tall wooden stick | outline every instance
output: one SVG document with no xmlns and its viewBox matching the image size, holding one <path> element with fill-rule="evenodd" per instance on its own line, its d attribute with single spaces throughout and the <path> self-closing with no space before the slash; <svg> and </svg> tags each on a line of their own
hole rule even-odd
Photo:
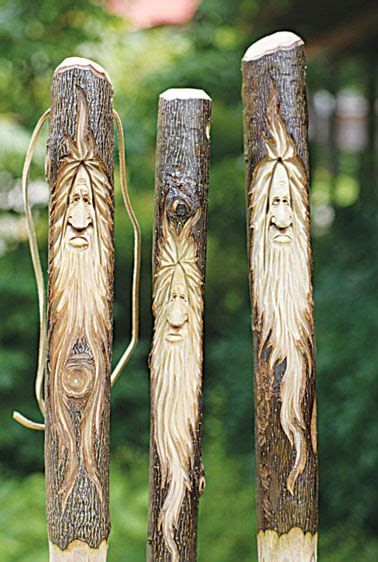
<svg viewBox="0 0 378 562">
<path fill-rule="evenodd" d="M 57 69 L 53 78 L 46 175 L 50 190 L 49 279 L 48 294 L 48 358 L 45 388 L 46 409 L 45 442 L 46 502 L 51 561 L 81 559 L 96 562 L 105 560 L 109 530 L 109 438 L 113 279 L 114 261 L 113 234 L 113 197 L 114 137 L 112 87 L 108 76 L 102 68 L 84 59 L 67 59 Z"/>
<path fill-rule="evenodd" d="M 203 291 L 205 267 L 211 100 L 203 90 L 167 90 L 160 96 L 159 107 L 155 189 L 155 215 L 153 261 L 153 311 L 155 320 L 153 344 L 150 360 L 151 376 L 151 428 L 149 524 L 147 550 L 147 561 L 191 562 L 196 560 L 198 498 L 204 492 L 205 482 L 201 460 L 201 396 L 202 374 Z"/>
<path fill-rule="evenodd" d="M 109 444 L 110 388 L 120 376 L 137 344 L 139 325 L 140 229 L 128 194 L 122 124 L 119 116 L 112 106 L 112 86 L 106 71 L 93 61 L 75 57 L 64 60 L 55 71 L 52 89 L 52 105 L 39 120 L 34 130 L 25 159 L 22 180 L 26 219 L 32 260 L 38 292 L 40 324 L 39 356 L 35 387 L 37 401 L 46 423 L 36 423 L 15 411 L 12 417 L 27 428 L 45 431 L 46 497 L 50 555 L 50 561 L 105 562 L 109 529 Z M 131 316 L 131 340 L 111 375 L 110 370 L 111 353 L 114 252 L 113 243 L 113 150 L 114 144 L 113 117 L 118 131 L 121 187 L 125 206 L 134 230 L 134 259 Z M 46 314 L 46 300 L 43 276 L 29 199 L 29 172 L 36 143 L 42 127 L 50 116 L 50 130 L 46 160 L 46 176 L 50 189 L 50 216 L 48 314 Z"/>
<path fill-rule="evenodd" d="M 309 229 L 307 115 L 305 84 L 305 58 L 303 41 L 293 33 L 281 32 L 262 39 L 248 49 L 242 63 L 247 206 L 247 223 L 249 243 L 250 281 L 255 357 L 255 374 L 254 378 L 258 538 L 259 560 L 267 562 L 314 562 L 317 555 L 318 491 L 316 417 L 315 343 L 314 338 Z"/>
</svg>

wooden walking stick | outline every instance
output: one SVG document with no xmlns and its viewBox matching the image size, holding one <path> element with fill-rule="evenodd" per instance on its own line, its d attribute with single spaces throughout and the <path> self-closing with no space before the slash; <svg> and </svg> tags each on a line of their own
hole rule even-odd
<svg viewBox="0 0 378 562">
<path fill-rule="evenodd" d="M 147 547 L 147 561 L 194 562 L 196 558 L 198 499 L 204 490 L 205 482 L 201 459 L 201 397 L 202 375 L 203 292 L 205 264 L 210 135 L 211 100 L 204 91 L 192 89 L 171 89 L 160 95 L 159 106 L 156 171 L 155 186 L 155 210 L 153 260 L 153 312 L 155 321 L 153 343 L 150 359 L 151 377 L 151 427 L 149 525 Z"/>
<path fill-rule="evenodd" d="M 38 288 L 41 326 L 39 363 L 36 381 L 36 396 L 46 424 L 36 424 L 15 412 L 14 418 L 28 427 L 45 430 L 45 462 L 47 519 L 51 562 L 65 561 L 100 562 L 106 561 L 107 543 L 110 528 L 109 513 L 109 440 L 110 390 L 136 345 L 138 329 L 138 298 L 140 238 L 138 225 L 130 204 L 126 182 L 122 125 L 112 106 L 112 86 L 108 75 L 100 66 L 86 59 L 67 58 L 56 70 L 53 78 L 51 108 L 41 119 L 32 138 L 24 168 L 23 183 L 31 250 Z M 113 236 L 114 192 L 113 188 L 114 148 L 114 118 L 117 126 L 120 148 L 121 181 L 125 203 L 134 227 L 135 249 L 132 318 L 132 341 L 111 376 L 112 314 L 114 257 Z M 34 146 L 42 125 L 49 115 L 50 123 L 46 162 L 46 178 L 50 189 L 48 275 L 48 307 L 46 327 L 45 293 L 37 245 L 28 198 L 28 175 Z M 45 377 L 44 398 L 42 388 Z"/>
<path fill-rule="evenodd" d="M 242 63 L 247 206 L 247 226 L 249 242 L 250 280 L 255 357 L 254 391 L 255 395 L 255 416 L 258 546 L 260 562 L 314 562 L 317 556 L 318 492 L 318 466 L 317 455 L 315 349 L 311 276 L 311 255 L 309 235 L 307 112 L 305 85 L 305 58 L 303 41 L 293 33 L 281 32 L 262 39 L 248 49 Z"/>
</svg>

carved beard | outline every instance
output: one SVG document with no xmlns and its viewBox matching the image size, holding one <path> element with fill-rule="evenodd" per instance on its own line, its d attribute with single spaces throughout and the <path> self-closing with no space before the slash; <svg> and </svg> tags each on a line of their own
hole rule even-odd
<svg viewBox="0 0 378 562">
<path fill-rule="evenodd" d="M 306 443 L 303 431 L 305 427 L 302 411 L 302 402 L 305 388 L 306 362 L 311 373 L 310 314 L 309 296 L 310 292 L 310 277 L 307 261 L 307 237 L 304 229 L 294 227 L 294 239 L 288 244 L 274 245 L 268 240 L 270 217 L 265 220 L 265 257 L 263 271 L 254 270 L 254 276 L 258 298 L 258 314 L 262 327 L 260 350 L 270 347 L 269 366 L 271 370 L 286 359 L 286 368 L 280 384 L 280 395 L 282 403 L 280 415 L 282 427 L 291 445 L 295 447 L 296 455 L 295 462 L 287 480 L 287 488 L 293 496 L 296 478 L 303 472 L 306 462 Z M 262 260 L 256 260 L 256 264 L 262 265 Z"/>
<path fill-rule="evenodd" d="M 161 467 L 161 490 L 168 484 L 168 490 L 159 517 L 159 526 L 162 530 L 172 562 L 179 561 L 177 548 L 174 538 L 174 532 L 182 506 L 186 490 L 191 491 L 190 469 L 194 453 L 194 442 L 198 417 L 198 402 L 200 393 L 201 373 L 201 344 L 199 331 L 195 330 L 187 322 L 183 342 L 170 343 L 164 338 L 168 327 L 166 318 L 163 313 L 157 318 L 151 364 L 151 370 L 154 383 L 153 401 L 154 411 L 154 436 Z"/>
<path fill-rule="evenodd" d="M 82 251 L 70 247 L 67 240 L 63 240 L 52 263 L 50 294 L 51 320 L 50 335 L 51 425 L 56 432 L 60 460 L 66 450 L 66 457 L 64 478 L 59 490 L 62 497 L 63 510 L 73 488 L 81 465 L 95 486 L 101 500 L 102 488 L 96 459 L 95 442 L 99 435 L 110 366 L 107 346 L 110 322 L 107 289 L 107 270 L 100 262 L 98 248 L 92 232 L 88 248 Z M 69 363 L 75 362 L 75 358 L 88 365 L 92 368 L 81 369 L 82 377 L 79 381 L 78 396 L 73 396 L 67 389 Z"/>
</svg>

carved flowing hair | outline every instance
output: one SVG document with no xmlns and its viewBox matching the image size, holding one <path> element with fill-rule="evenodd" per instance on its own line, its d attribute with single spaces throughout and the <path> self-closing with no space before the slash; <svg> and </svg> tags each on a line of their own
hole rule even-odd
<svg viewBox="0 0 378 562">
<path fill-rule="evenodd" d="M 113 207 L 112 188 L 104 167 L 97 155 L 95 140 L 88 126 L 88 105 L 84 91 L 77 87 L 77 118 L 75 138 L 65 137 L 67 155 L 61 159 L 56 180 L 51 193 L 49 287 L 50 322 L 49 329 L 50 355 L 49 359 L 50 381 L 48 389 L 51 404 L 50 423 L 58 443 L 59 459 L 65 459 L 64 477 L 59 489 L 64 507 L 74 485 L 81 465 L 101 496 L 102 490 L 96 458 L 95 444 L 100 434 L 105 391 L 110 372 L 111 303 L 113 266 Z M 78 252 L 68 246 L 66 233 L 69 217 L 69 206 L 70 194 L 75 185 L 76 177 L 83 167 L 86 172 L 91 189 L 93 234 L 89 247 L 82 252 Z M 62 383 L 67 360 L 80 354 L 93 364 L 94 376 L 84 400 L 76 399 L 80 415 L 76 417 L 76 427 L 69 407 L 70 401 L 66 394 Z"/>
<path fill-rule="evenodd" d="M 307 179 L 304 167 L 296 152 L 295 144 L 287 132 L 285 124 L 280 116 L 277 95 L 272 85 L 273 90 L 268 105 L 268 122 L 271 138 L 263 137 L 266 155 L 258 164 L 253 175 L 250 192 L 250 227 L 252 231 L 250 255 L 254 301 L 254 312 L 255 328 L 259 334 L 259 355 L 263 349 L 270 349 L 269 368 L 286 361 L 286 368 L 280 385 L 281 409 L 280 417 L 282 427 L 296 453 L 295 464 L 287 479 L 287 488 L 293 496 L 296 479 L 303 472 L 306 462 L 306 446 L 302 405 L 306 382 L 306 366 L 310 377 L 312 372 L 312 297 L 309 260 L 310 260 Z M 274 248 L 269 241 L 269 195 L 273 184 L 283 172 L 282 166 L 287 176 L 290 194 L 290 204 L 293 215 L 293 239 L 290 244 L 283 244 Z"/>
<path fill-rule="evenodd" d="M 178 235 L 168 220 L 164 211 L 162 239 L 159 246 L 158 261 L 154 281 L 153 312 L 155 319 L 155 327 L 151 357 L 151 371 L 153 394 L 153 408 L 154 414 L 153 433 L 161 468 L 161 489 L 168 488 L 159 517 L 159 526 L 162 530 L 166 545 L 171 555 L 172 562 L 179 560 L 174 536 L 186 491 L 191 491 L 190 471 L 194 460 L 194 447 L 198 418 L 202 365 L 202 317 L 203 307 L 201 271 L 197 263 L 196 244 L 189 232 L 198 217 L 189 219 Z M 178 272 L 185 280 L 188 299 L 187 331 L 183 341 L 179 345 L 168 343 L 165 338 L 167 327 L 167 308 L 170 301 L 174 278 Z"/>
</svg>

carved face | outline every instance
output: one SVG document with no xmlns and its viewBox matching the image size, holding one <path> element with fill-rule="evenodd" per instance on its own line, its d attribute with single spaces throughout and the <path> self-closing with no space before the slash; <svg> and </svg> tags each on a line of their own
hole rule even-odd
<svg viewBox="0 0 378 562">
<path fill-rule="evenodd" d="M 166 340 L 171 343 L 177 343 L 183 341 L 184 336 L 187 326 L 189 305 L 188 292 L 184 275 L 180 266 L 177 266 L 176 271 L 173 277 L 169 302 L 167 308 L 167 317 Z"/>
<path fill-rule="evenodd" d="M 113 260 L 112 231 L 113 220 L 112 186 L 105 172 L 104 165 L 98 157 L 94 138 L 88 124 L 89 107 L 84 91 L 77 89 L 78 111 L 74 138 L 66 137 L 66 155 L 61 159 L 51 197 L 51 221 L 49 287 L 49 301 L 51 325 L 49 333 L 51 396 L 50 406 L 52 425 L 59 437 L 59 454 L 67 453 L 63 482 L 60 487 L 63 509 L 73 488 L 80 469 L 80 463 L 101 497 L 103 490 L 100 472 L 95 456 L 95 445 L 102 431 L 103 407 L 108 375 L 110 370 L 109 345 L 111 330 L 111 314 L 109 306 L 113 272 L 112 268 Z M 81 413 L 79 435 L 75 430 L 71 414 L 72 406 Z"/>
<path fill-rule="evenodd" d="M 270 349 L 268 364 L 271 374 L 271 384 L 275 379 L 275 367 L 285 361 L 286 366 L 280 382 L 280 392 L 281 406 L 280 417 L 282 428 L 295 452 L 295 461 L 287 479 L 287 489 L 293 495 L 296 480 L 303 471 L 306 464 L 306 440 L 304 432 L 305 422 L 302 410 L 302 403 L 306 386 L 306 370 L 312 373 L 311 324 L 312 320 L 310 271 L 308 265 L 309 248 L 308 231 L 308 212 L 307 179 L 303 164 L 297 154 L 295 145 L 280 114 L 277 96 L 274 88 L 268 106 L 269 134 L 264 140 L 266 155 L 255 168 L 250 191 L 251 262 L 254 301 L 256 305 L 255 327 L 259 332 L 259 354 L 265 349 Z M 265 419 L 270 418 L 267 412 Z"/>
<path fill-rule="evenodd" d="M 155 277 L 153 310 L 155 318 L 155 327 L 151 357 L 152 393 L 154 413 L 153 432 L 161 469 L 161 490 L 168 484 L 168 489 L 159 516 L 159 522 L 166 546 L 171 555 L 170 560 L 178 562 L 179 556 L 173 530 L 178 526 L 179 516 L 185 496 L 186 490 L 192 490 L 190 467 L 194 465 L 194 439 L 196 435 L 201 378 L 202 358 L 202 314 L 203 310 L 202 289 L 202 274 L 197 262 L 197 246 L 191 232 L 196 216 L 191 217 L 179 230 L 176 224 L 170 223 L 164 213 L 163 226 L 163 235 L 160 241 L 157 267 Z"/>
<path fill-rule="evenodd" d="M 94 217 L 93 198 L 91 188 L 90 178 L 84 165 L 81 165 L 77 173 L 74 184 L 69 197 L 67 225 L 67 229 L 66 234 L 68 238 L 68 243 L 70 247 L 80 251 L 87 249 L 90 243 L 94 225 Z"/>
<path fill-rule="evenodd" d="M 291 206 L 290 192 L 288 175 L 283 164 L 279 162 L 277 164 L 269 196 L 269 208 L 268 212 L 269 228 L 269 241 L 274 245 L 288 244 L 293 240 L 293 212 Z"/>
</svg>

